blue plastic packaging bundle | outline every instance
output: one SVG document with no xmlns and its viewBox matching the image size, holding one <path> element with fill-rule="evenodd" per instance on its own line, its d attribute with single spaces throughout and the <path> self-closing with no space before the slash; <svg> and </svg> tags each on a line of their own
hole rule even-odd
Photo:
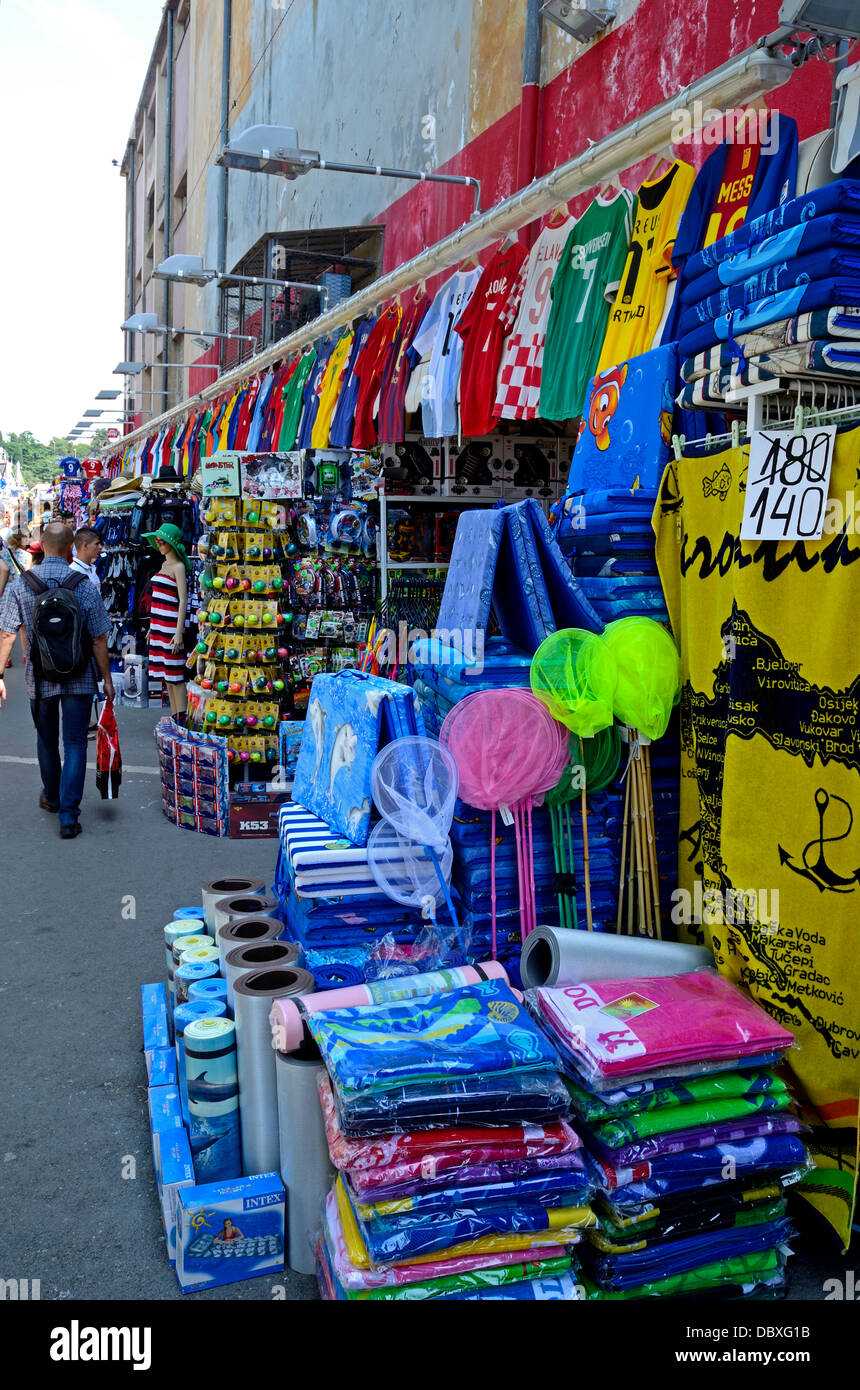
<svg viewBox="0 0 860 1390">
<path fill-rule="evenodd" d="M 204 1182 L 226 1181 L 241 1174 L 238 1083 L 235 1024 L 225 1017 L 204 1017 L 191 1022 L 186 1026 L 183 1039 L 191 1151 L 197 1180 Z"/>
</svg>

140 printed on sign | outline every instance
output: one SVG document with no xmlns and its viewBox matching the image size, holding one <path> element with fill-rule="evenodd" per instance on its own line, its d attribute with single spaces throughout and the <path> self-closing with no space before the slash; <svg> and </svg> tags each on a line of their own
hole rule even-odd
<svg viewBox="0 0 860 1390">
<path fill-rule="evenodd" d="M 760 430 L 751 435 L 741 540 L 815 540 L 821 538 L 825 520 L 836 431 L 835 425 L 807 430 L 803 432 Z"/>
</svg>

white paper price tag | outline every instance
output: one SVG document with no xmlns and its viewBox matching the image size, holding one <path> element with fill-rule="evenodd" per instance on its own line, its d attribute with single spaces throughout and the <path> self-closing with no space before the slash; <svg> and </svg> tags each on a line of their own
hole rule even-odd
<svg viewBox="0 0 860 1390">
<path fill-rule="evenodd" d="M 836 431 L 835 426 L 808 428 L 800 436 L 789 430 L 782 431 L 766 430 L 756 431 L 751 436 L 743 519 L 740 534 L 741 540 L 813 540 L 821 538 L 825 516 Z"/>
</svg>

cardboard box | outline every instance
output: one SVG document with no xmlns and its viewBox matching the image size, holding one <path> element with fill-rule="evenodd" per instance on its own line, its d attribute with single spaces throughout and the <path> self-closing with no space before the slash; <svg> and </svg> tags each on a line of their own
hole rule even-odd
<svg viewBox="0 0 860 1390">
<path fill-rule="evenodd" d="M 156 1013 L 162 1012 L 166 1007 L 165 987 L 164 982 L 160 981 L 155 983 L 141 985 L 141 993 L 142 1013 L 144 1017 Z"/>
<path fill-rule="evenodd" d="M 424 497 L 432 498 L 442 495 L 446 471 L 446 441 L 428 438 L 416 433 L 408 433 L 403 442 L 395 445 L 387 444 L 381 446 L 382 476 L 386 493 L 393 496 Z"/>
<path fill-rule="evenodd" d="M 176 1058 L 174 1049 L 169 1047 L 155 1051 L 153 1055 L 149 1071 L 149 1090 L 164 1086 L 175 1086 L 177 1081 Z"/>
<path fill-rule="evenodd" d="M 187 1130 L 183 1127 L 160 1133 L 160 1165 L 161 1177 L 160 1194 L 162 1214 L 169 1262 L 172 1266 L 176 1264 L 177 1233 L 177 1208 L 181 1190 L 194 1186 L 194 1172 Z"/>
<path fill-rule="evenodd" d="M 179 1088 L 174 1084 L 148 1089 L 147 1100 L 149 1112 L 150 1134 L 153 1165 L 157 1186 L 161 1188 L 161 1142 L 164 1135 L 170 1136 L 174 1132 L 183 1128 Z"/>
<path fill-rule="evenodd" d="M 265 784 L 246 784 L 237 788 L 230 797 L 229 836 L 235 839 L 245 839 L 278 838 L 278 816 L 282 805 L 291 799 L 289 791 L 283 789 L 277 790 Z"/>
<path fill-rule="evenodd" d="M 157 1051 L 170 1047 L 170 1034 L 166 1001 L 160 1012 L 145 1015 L 143 1019 L 143 1031 L 144 1053 L 148 1079 L 151 1072 L 153 1057 Z"/>
<path fill-rule="evenodd" d="M 543 503 L 554 501 L 559 494 L 559 445 L 568 443 L 553 436 L 527 435 L 512 435 L 504 440 L 505 474 L 505 498 L 509 503 L 532 497 Z"/>
<path fill-rule="evenodd" d="M 176 1273 L 182 1292 L 189 1292 L 231 1283 L 260 1275 L 280 1273 L 284 1268 L 285 1192 L 278 1173 L 270 1173 L 234 1181 L 187 1187 L 177 1192 Z"/>
<path fill-rule="evenodd" d="M 505 447 L 508 441 L 494 434 L 483 437 L 463 440 L 461 444 L 454 438 L 447 440 L 447 454 L 448 464 L 442 492 L 444 496 L 462 498 L 466 504 L 470 498 L 502 498 L 505 494 Z"/>
</svg>

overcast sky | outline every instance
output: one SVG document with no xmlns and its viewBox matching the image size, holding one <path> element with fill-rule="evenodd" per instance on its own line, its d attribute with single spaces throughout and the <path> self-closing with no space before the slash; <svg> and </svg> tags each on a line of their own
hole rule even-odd
<svg viewBox="0 0 860 1390">
<path fill-rule="evenodd" d="M 123 352 L 124 238 L 125 181 L 111 160 L 121 160 L 158 27 L 163 0 L 0 0 L 0 430 L 6 433 L 30 429 L 39 440 L 67 434 L 100 389 L 122 385 L 112 373 Z"/>
</svg>

